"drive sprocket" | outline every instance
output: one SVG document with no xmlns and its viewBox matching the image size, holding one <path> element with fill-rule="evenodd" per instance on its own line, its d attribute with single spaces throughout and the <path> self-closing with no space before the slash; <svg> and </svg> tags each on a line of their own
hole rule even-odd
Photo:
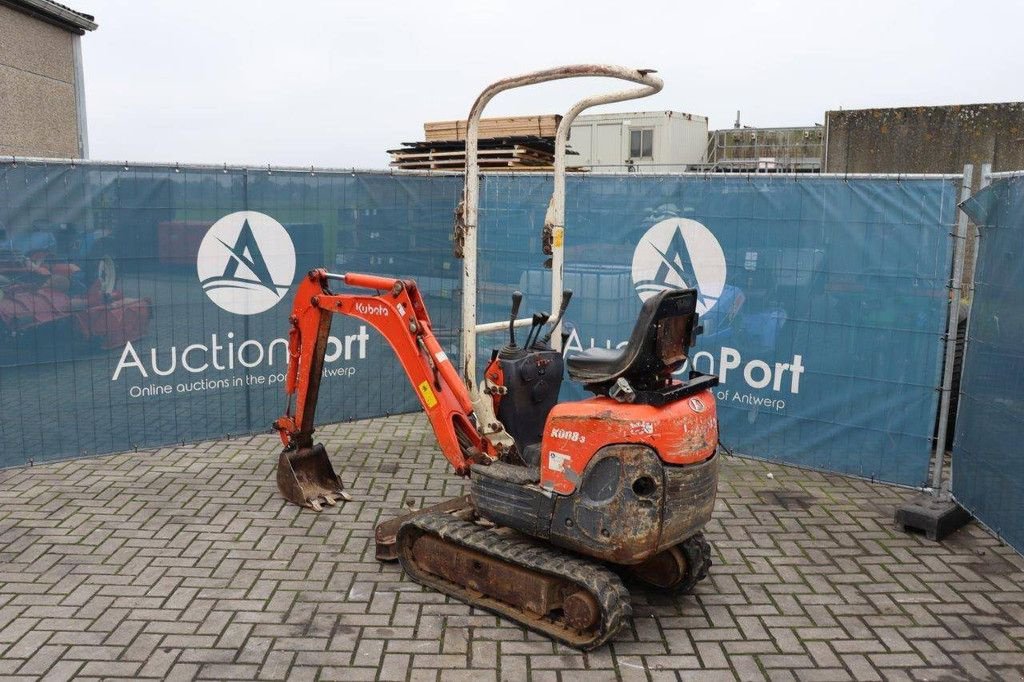
<svg viewBox="0 0 1024 682">
<path fill-rule="evenodd" d="M 698 532 L 680 543 L 661 552 L 642 563 L 626 568 L 629 574 L 650 586 L 676 594 L 690 594 L 698 583 L 707 577 L 712 564 L 711 547 L 702 532 Z"/>
</svg>

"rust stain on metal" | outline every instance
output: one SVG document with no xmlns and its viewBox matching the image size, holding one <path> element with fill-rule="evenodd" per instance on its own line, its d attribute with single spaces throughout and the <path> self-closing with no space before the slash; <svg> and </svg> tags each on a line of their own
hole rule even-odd
<svg viewBox="0 0 1024 682">
<path fill-rule="evenodd" d="M 686 574 L 687 566 L 686 558 L 676 545 L 653 556 L 644 562 L 633 567 L 630 571 L 642 580 L 657 587 L 668 588 L 680 582 Z"/>
<path fill-rule="evenodd" d="M 567 622 L 578 631 L 593 627 L 599 619 L 600 613 L 596 600 L 562 579 L 508 563 L 469 548 L 454 546 L 433 535 L 422 535 L 413 543 L 412 556 L 420 568 L 446 580 L 462 585 L 470 591 L 496 599 L 538 618 L 543 618 L 564 607 Z"/>
</svg>

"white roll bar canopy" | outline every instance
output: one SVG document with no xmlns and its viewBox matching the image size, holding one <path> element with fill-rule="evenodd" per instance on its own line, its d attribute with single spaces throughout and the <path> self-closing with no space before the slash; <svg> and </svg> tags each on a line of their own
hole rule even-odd
<svg viewBox="0 0 1024 682">
<path fill-rule="evenodd" d="M 462 378 L 475 403 L 479 401 L 475 375 L 476 361 L 475 357 L 477 332 L 507 326 L 507 322 L 477 325 L 476 307 L 477 295 L 477 237 L 479 198 L 479 165 L 478 161 L 479 123 L 484 109 L 494 96 L 506 90 L 557 80 L 582 77 L 608 77 L 637 83 L 643 86 L 589 97 L 574 104 L 563 117 L 556 131 L 553 193 L 546 213 L 542 240 L 544 253 L 551 256 L 551 313 L 558 310 L 563 289 L 565 192 L 565 152 L 570 129 L 575 118 L 587 108 L 601 104 L 637 99 L 655 94 L 663 88 L 663 81 L 649 69 L 634 69 L 611 65 L 584 65 L 564 66 L 528 73 L 504 79 L 491 84 L 479 95 L 472 107 L 467 121 L 465 182 L 462 202 L 457 210 L 453 237 L 456 256 L 464 259 L 462 284 L 461 348 Z M 560 329 L 555 329 L 552 338 L 554 348 L 561 349 Z M 517 325 L 530 323 L 528 319 L 517 320 Z"/>
</svg>

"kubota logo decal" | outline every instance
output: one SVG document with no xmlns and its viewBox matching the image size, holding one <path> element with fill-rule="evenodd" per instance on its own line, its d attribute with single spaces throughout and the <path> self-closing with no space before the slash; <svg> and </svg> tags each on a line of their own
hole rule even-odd
<svg viewBox="0 0 1024 682">
<path fill-rule="evenodd" d="M 389 315 L 388 309 L 384 306 L 379 304 L 375 305 L 367 304 L 359 302 L 355 304 L 354 308 L 359 314 L 384 317 Z"/>
<path fill-rule="evenodd" d="M 725 286 L 727 269 L 724 254 L 720 244 L 708 228 L 695 220 L 673 217 L 656 223 L 643 236 L 635 249 L 632 264 L 632 277 L 638 295 L 644 301 L 659 292 L 668 289 L 693 288 L 698 289 L 697 312 L 702 315 L 715 306 Z"/>
<path fill-rule="evenodd" d="M 268 215 L 253 211 L 240 211 L 224 216 L 211 226 L 200 245 L 197 258 L 197 271 L 200 282 L 211 301 L 226 311 L 242 315 L 251 315 L 266 311 L 282 299 L 292 283 L 296 266 L 295 248 L 283 225 Z"/>
</svg>

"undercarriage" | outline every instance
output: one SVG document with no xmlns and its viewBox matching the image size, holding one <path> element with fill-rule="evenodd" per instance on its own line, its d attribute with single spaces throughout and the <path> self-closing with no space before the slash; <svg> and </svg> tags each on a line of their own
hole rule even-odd
<svg viewBox="0 0 1024 682">
<path fill-rule="evenodd" d="M 382 523 L 377 529 L 377 559 L 399 561 L 410 579 L 474 606 L 515 621 L 532 630 L 573 647 L 588 650 L 601 646 L 632 616 L 630 596 L 623 580 L 638 580 L 657 590 L 686 594 L 707 576 L 711 563 L 711 548 L 701 532 L 635 566 L 608 564 L 539 541 L 510 528 L 497 525 L 478 514 L 467 495 Z"/>
</svg>

